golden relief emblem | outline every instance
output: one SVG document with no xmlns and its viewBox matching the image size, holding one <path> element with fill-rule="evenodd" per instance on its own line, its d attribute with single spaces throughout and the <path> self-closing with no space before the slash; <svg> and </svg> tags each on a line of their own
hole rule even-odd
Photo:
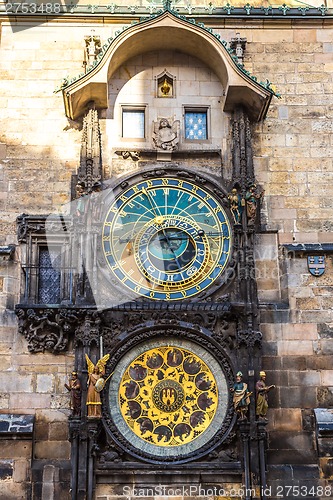
<svg viewBox="0 0 333 500">
<path fill-rule="evenodd" d="M 121 413 L 126 423 L 137 436 L 151 444 L 168 447 L 181 445 L 191 442 L 203 433 L 209 426 L 216 412 L 218 401 L 218 393 L 215 378 L 206 363 L 195 354 L 188 350 L 177 347 L 163 346 L 148 350 L 133 360 L 126 370 L 120 382 L 119 403 Z"/>
</svg>

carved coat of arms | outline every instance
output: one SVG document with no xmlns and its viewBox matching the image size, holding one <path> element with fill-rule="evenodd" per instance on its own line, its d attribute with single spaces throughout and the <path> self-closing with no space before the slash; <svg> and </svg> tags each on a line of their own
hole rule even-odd
<svg viewBox="0 0 333 500">
<path fill-rule="evenodd" d="M 314 276 L 318 277 L 323 275 L 325 271 L 325 257 L 323 256 L 308 256 L 307 259 L 309 272 Z"/>
</svg>

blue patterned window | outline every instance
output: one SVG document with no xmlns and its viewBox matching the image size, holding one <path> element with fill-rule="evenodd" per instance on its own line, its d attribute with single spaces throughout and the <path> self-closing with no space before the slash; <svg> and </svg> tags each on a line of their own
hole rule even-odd
<svg viewBox="0 0 333 500">
<path fill-rule="evenodd" d="M 122 114 L 122 137 L 126 138 L 141 139 L 145 138 L 145 113 L 144 109 L 123 109 Z"/>
<path fill-rule="evenodd" d="M 59 268 L 60 258 L 57 252 L 52 252 L 46 247 L 40 247 L 39 254 L 39 276 L 38 299 L 39 304 L 58 304 L 60 301 L 60 272 Z"/>
<path fill-rule="evenodd" d="M 193 111 L 185 110 L 185 139 L 194 140 L 207 140 L 208 136 L 207 129 L 207 111 Z"/>
</svg>

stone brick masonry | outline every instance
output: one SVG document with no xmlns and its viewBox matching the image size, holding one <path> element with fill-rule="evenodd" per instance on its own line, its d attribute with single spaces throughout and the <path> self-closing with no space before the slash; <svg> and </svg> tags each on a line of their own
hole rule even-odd
<svg viewBox="0 0 333 500">
<path fill-rule="evenodd" d="M 267 381 L 278 386 L 270 394 L 268 460 L 271 467 L 271 485 L 292 479 L 297 484 L 332 485 L 333 472 L 327 456 L 318 461 L 313 408 L 333 408 L 333 255 L 326 255 L 326 271 L 322 277 L 314 277 L 308 272 L 305 254 L 286 255 L 282 245 L 292 243 L 333 243 L 333 43 L 333 29 L 328 21 L 316 20 L 308 21 L 301 19 L 273 21 L 269 19 L 234 24 L 232 20 L 211 21 L 215 30 L 228 42 L 238 30 L 247 40 L 244 65 L 261 80 L 269 79 L 276 85 L 282 99 L 274 98 L 265 120 L 254 125 L 254 156 L 256 177 L 266 192 L 262 212 L 263 230 L 257 237 L 256 269 L 264 347 L 263 366 L 267 373 Z M 65 19 L 14 31 L 7 20 L 2 19 L 0 50 L 0 245 L 17 244 L 15 219 L 20 213 L 43 214 L 58 210 L 68 201 L 71 175 L 76 172 L 79 160 L 82 122 L 65 118 L 61 93 L 52 93 L 64 77 L 82 72 L 84 37 L 93 30 L 104 42 L 118 29 L 121 21 L 104 23 L 101 19 Z M 64 384 L 73 366 L 73 355 L 29 354 L 25 339 L 18 333 L 14 305 L 19 302 L 21 270 L 21 248 L 17 247 L 13 259 L 0 261 L 0 433 L 2 437 L 0 459 L 0 499 L 29 498 L 32 473 L 37 477 L 35 498 L 61 498 L 52 496 L 61 481 L 68 486 L 68 475 L 59 479 L 59 463 L 66 472 L 70 455 L 67 427 L 69 400 Z M 191 90 L 197 105 L 214 98 L 212 109 L 214 133 L 212 147 L 221 148 L 225 173 L 231 172 L 230 135 L 229 115 L 218 118 L 220 85 L 214 73 L 201 62 L 169 51 L 164 54 L 152 53 L 128 62 L 121 67 L 113 84 L 121 86 L 132 80 L 132 92 L 143 70 L 146 80 L 166 68 L 178 71 L 179 93 L 174 104 L 177 109 Z M 137 167 L 115 155 L 119 124 L 111 109 L 101 112 L 104 171 L 117 176 Z M 10 420 L 9 414 L 22 414 L 22 419 L 34 418 L 34 434 L 27 423 L 29 439 L 12 439 L 16 430 L 10 429 L 11 436 L 3 437 L 2 425 Z M 308 466 L 307 478 L 297 469 L 302 464 Z M 105 489 L 101 486 L 99 498 L 116 498 L 104 495 Z M 124 91 L 122 99 L 130 99 L 130 91 Z M 154 112 L 154 100 L 150 91 L 149 98 Z M 35 470 L 31 472 L 31 459 L 35 460 Z"/>
</svg>

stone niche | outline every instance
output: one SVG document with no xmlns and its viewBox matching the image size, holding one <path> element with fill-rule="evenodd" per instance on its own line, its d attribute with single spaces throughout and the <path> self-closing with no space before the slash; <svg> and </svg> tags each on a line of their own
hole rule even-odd
<svg viewBox="0 0 333 500">
<path fill-rule="evenodd" d="M 29 474 L 28 465 L 31 459 L 32 455 L 34 424 L 34 415 L 24 414 L 0 414 L 0 438 L 1 442 L 0 459 L 0 491 L 6 491 L 6 498 L 26 498 L 26 492 L 30 490 L 29 481 Z M 0 492 L 0 498 L 4 498 Z"/>
<path fill-rule="evenodd" d="M 323 408 L 314 409 L 316 428 L 316 441 L 318 453 L 319 464 L 321 475 L 324 479 L 333 480 L 333 409 Z"/>
</svg>

